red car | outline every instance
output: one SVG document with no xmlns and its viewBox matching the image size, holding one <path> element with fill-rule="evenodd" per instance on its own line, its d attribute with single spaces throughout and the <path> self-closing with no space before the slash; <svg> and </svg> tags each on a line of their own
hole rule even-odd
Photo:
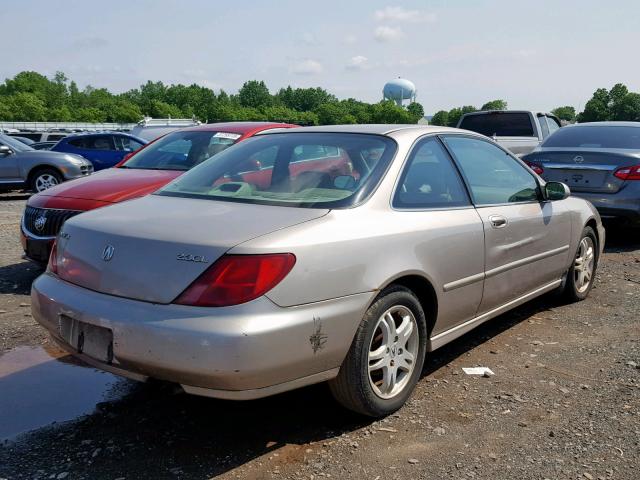
<svg viewBox="0 0 640 480">
<path fill-rule="evenodd" d="M 295 125 L 266 122 L 233 122 L 201 125 L 172 132 L 148 144 L 112 168 L 104 170 L 87 177 L 64 183 L 33 196 L 28 200 L 21 224 L 21 241 L 26 257 L 39 263 L 47 263 L 53 241 L 65 220 L 85 211 L 143 196 L 153 192 L 171 181 L 192 167 L 234 144 L 266 130 L 295 127 Z"/>
</svg>

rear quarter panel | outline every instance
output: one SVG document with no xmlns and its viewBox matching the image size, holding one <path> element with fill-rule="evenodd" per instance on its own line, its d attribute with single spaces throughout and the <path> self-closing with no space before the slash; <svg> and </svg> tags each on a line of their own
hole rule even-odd
<svg viewBox="0 0 640 480">
<path fill-rule="evenodd" d="M 399 277 L 407 275 L 419 275 L 428 280 L 436 290 L 439 314 L 434 334 L 475 316 L 482 294 L 482 275 L 484 267 L 484 238 L 482 222 L 473 208 L 424 212 L 355 209 L 335 210 L 324 217 L 243 243 L 232 249 L 231 253 L 293 252 L 296 256 L 297 262 L 290 274 L 266 295 L 280 306 L 290 306 L 315 302 L 366 292 L 378 291 Z M 445 292 L 444 285 L 478 274 L 480 279 L 467 285 Z"/>
</svg>

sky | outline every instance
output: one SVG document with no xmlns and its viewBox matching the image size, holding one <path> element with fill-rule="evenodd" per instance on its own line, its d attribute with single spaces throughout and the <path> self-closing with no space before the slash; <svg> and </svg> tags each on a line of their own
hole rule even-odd
<svg viewBox="0 0 640 480">
<path fill-rule="evenodd" d="M 490 99 L 506 99 L 510 108 L 548 110 L 561 105 L 572 105 L 580 110 L 596 88 L 624 83 L 633 91 L 640 91 L 640 0 L 565 0 L 561 1 L 441 0 L 406 1 L 380 0 L 265 1 L 247 0 L 233 2 L 213 0 L 0 0 L 0 80 L 30 69 L 50 76 L 60 70 L 83 87 L 89 84 L 122 93 L 149 80 L 188 84 L 194 83 L 234 93 L 249 79 L 264 80 L 273 93 L 282 87 L 323 87 L 340 98 L 352 98 L 372 102 L 380 100 L 384 83 L 399 76 L 415 82 L 418 99 L 428 114 L 462 105 L 480 106 Z"/>
</svg>

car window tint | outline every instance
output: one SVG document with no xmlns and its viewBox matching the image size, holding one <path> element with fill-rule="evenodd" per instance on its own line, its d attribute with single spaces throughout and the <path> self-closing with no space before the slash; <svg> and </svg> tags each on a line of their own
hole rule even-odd
<svg viewBox="0 0 640 480">
<path fill-rule="evenodd" d="M 448 136 L 443 139 L 459 165 L 470 188 L 474 203 L 478 205 L 501 204 L 528 201 L 534 201 L 538 199 L 538 186 L 533 176 L 520 163 L 498 147 L 486 141 L 462 136 Z"/>
<path fill-rule="evenodd" d="M 472 114 L 464 117 L 460 125 L 460 128 L 473 131 L 488 136 L 527 136 L 529 137 L 534 135 L 532 121 L 528 113 L 508 112 L 490 112 L 482 114 Z"/>
<path fill-rule="evenodd" d="M 69 140 L 69 144 L 70 144 L 79 148 L 95 150 L 114 150 L 114 146 L 109 136 L 89 136 L 87 137 L 80 137 L 73 139 Z"/>
<path fill-rule="evenodd" d="M 640 150 L 640 128 L 632 126 L 590 126 L 584 125 L 568 126 L 560 129 L 540 146 L 544 147 L 577 148 L 614 148 Z"/>
<path fill-rule="evenodd" d="M 66 135 L 62 134 L 51 134 L 47 135 L 47 141 L 57 141 L 62 139 L 66 137 Z"/>
<path fill-rule="evenodd" d="M 405 208 L 440 208 L 462 206 L 470 204 L 463 184 L 448 154 L 437 139 L 431 138 L 420 143 L 411 153 L 403 172 L 393 200 L 394 207 Z"/>
<path fill-rule="evenodd" d="M 132 152 L 142 147 L 142 143 L 138 142 L 131 138 L 122 136 L 115 136 L 114 139 L 116 150 L 121 151 Z"/>
<path fill-rule="evenodd" d="M 549 128 L 547 122 L 547 117 L 545 116 L 539 116 L 538 119 L 541 130 L 542 135 L 542 139 L 548 137 L 549 133 Z"/>
<path fill-rule="evenodd" d="M 561 127 L 555 119 L 551 117 L 547 117 L 547 121 L 550 135 L 551 134 L 553 133 Z"/>
<path fill-rule="evenodd" d="M 177 196 L 191 196 L 247 202 L 303 207 L 313 207 L 321 205 L 336 207 L 347 206 L 365 197 L 379 180 L 395 149 L 395 142 L 385 137 L 365 134 L 320 133 L 265 135 L 249 139 L 213 157 L 162 190 L 162 194 Z"/>
</svg>

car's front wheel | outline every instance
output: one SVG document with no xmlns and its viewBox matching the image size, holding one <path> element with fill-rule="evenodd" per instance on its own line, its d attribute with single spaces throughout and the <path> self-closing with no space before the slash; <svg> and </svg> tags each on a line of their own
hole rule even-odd
<svg viewBox="0 0 640 480">
<path fill-rule="evenodd" d="M 568 301 L 581 301 L 587 297 L 594 283 L 598 259 L 598 249 L 597 238 L 594 231 L 591 227 L 585 227 L 582 233 L 576 254 L 573 263 L 568 272 L 563 293 Z"/>
<path fill-rule="evenodd" d="M 350 349 L 337 377 L 328 383 L 335 398 L 345 407 L 362 414 L 375 417 L 391 414 L 404 404 L 412 392 L 421 374 L 426 351 L 427 329 L 425 315 L 419 301 L 411 291 L 401 286 L 393 286 L 384 290 L 366 312 L 353 341 Z"/>
<path fill-rule="evenodd" d="M 59 172 L 52 169 L 44 169 L 36 172 L 31 178 L 30 187 L 33 192 L 39 193 L 61 183 L 62 183 L 63 179 Z"/>
</svg>

